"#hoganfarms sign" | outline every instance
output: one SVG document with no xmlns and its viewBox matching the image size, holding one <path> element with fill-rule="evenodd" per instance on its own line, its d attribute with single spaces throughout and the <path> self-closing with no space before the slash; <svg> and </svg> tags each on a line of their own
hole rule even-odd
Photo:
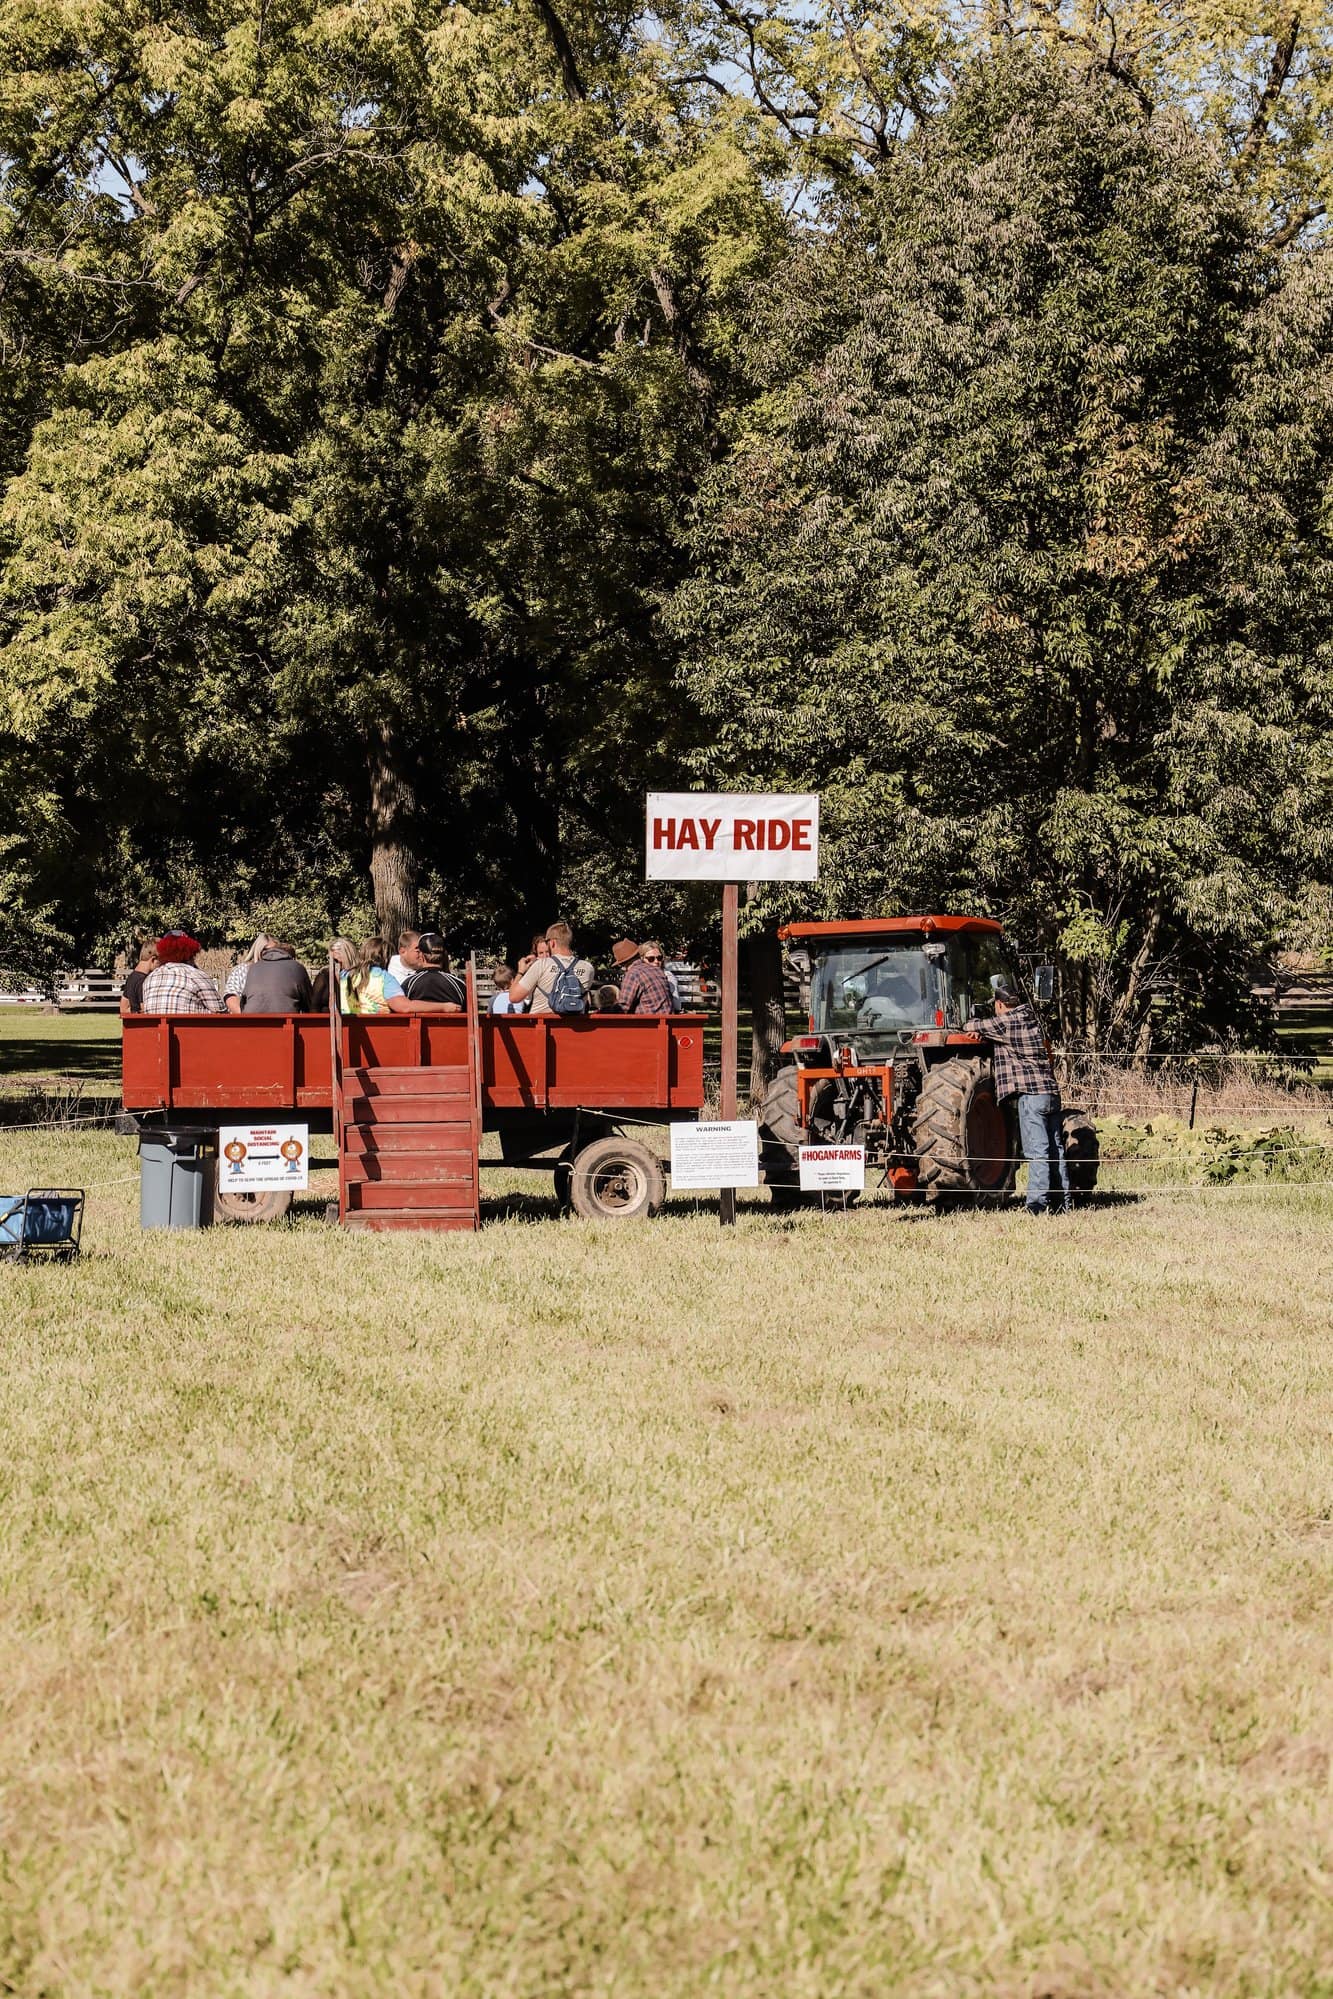
<svg viewBox="0 0 1333 1999">
<path fill-rule="evenodd" d="M 809 881 L 818 877 L 819 803 L 818 794 L 647 794 L 646 831 L 646 876 L 648 880 Z"/>
</svg>

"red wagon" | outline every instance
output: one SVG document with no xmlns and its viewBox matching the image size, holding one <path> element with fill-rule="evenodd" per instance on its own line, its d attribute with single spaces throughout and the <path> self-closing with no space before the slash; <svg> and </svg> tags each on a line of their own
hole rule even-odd
<svg viewBox="0 0 1333 1999">
<path fill-rule="evenodd" d="M 123 1103 L 139 1131 L 193 1136 L 215 1149 L 218 1126 L 284 1114 L 336 1135 L 340 1220 L 366 1229 L 476 1227 L 481 1166 L 540 1168 L 554 1173 L 558 1192 L 582 1215 L 626 1219 L 656 1214 L 665 1199 L 664 1167 L 642 1134 L 643 1126 L 696 1117 L 704 1099 L 702 1016 L 480 1016 L 468 1013 L 358 1017 L 282 1014 L 127 1016 L 123 1023 Z M 268 1220 L 288 1211 L 291 1194 L 239 1196 L 218 1192 L 214 1211 L 230 1220 Z M 481 1131 L 499 1135 L 499 1158 L 480 1161 Z"/>
</svg>

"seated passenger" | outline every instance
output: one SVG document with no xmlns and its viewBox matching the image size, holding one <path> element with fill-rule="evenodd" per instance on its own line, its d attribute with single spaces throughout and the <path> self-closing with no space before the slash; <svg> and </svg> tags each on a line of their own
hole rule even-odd
<svg viewBox="0 0 1333 1999">
<path fill-rule="evenodd" d="M 258 933 L 252 944 L 228 975 L 222 989 L 224 1002 L 229 1013 L 238 1014 L 242 1011 L 243 998 L 251 966 L 258 962 L 264 951 L 276 944 L 278 940 L 267 933 Z"/>
<path fill-rule="evenodd" d="M 673 1011 L 671 990 L 660 963 L 649 965 L 643 957 L 638 945 L 626 938 L 612 945 L 612 955 L 617 965 L 625 971 L 619 989 L 619 1007 L 624 1013 L 659 1016 L 668 1015 Z"/>
<path fill-rule="evenodd" d="M 663 973 L 670 992 L 672 1013 L 682 1012 L 682 998 L 679 984 L 676 974 L 666 962 L 663 944 L 654 940 L 644 941 L 640 948 L 640 956 L 644 964 L 658 967 Z"/>
<path fill-rule="evenodd" d="M 357 947 L 348 937 L 341 936 L 334 939 L 329 948 L 329 954 L 333 960 L 340 976 L 355 969 L 357 958 Z M 327 962 L 317 970 L 312 980 L 312 1011 L 327 1012 L 329 1007 L 329 972 Z"/>
<path fill-rule="evenodd" d="M 386 969 L 387 948 L 383 938 L 376 936 L 367 939 L 358 952 L 354 968 L 340 980 L 340 1004 L 342 1013 L 369 1016 L 397 1012 L 417 1011 L 403 995 L 401 985 Z"/>
<path fill-rule="evenodd" d="M 214 981 L 198 970 L 194 962 L 201 948 L 199 941 L 182 931 L 173 931 L 158 939 L 156 947 L 158 964 L 144 982 L 142 1011 L 146 1014 L 224 1013 L 223 1002 Z"/>
<path fill-rule="evenodd" d="M 550 947 L 550 955 L 535 957 L 516 977 L 509 990 L 511 1001 L 530 1000 L 532 1014 L 581 1014 L 587 1011 L 587 994 L 593 983 L 594 969 L 591 963 L 575 956 L 571 929 L 559 920 L 548 927 L 545 938 Z"/>
<path fill-rule="evenodd" d="M 405 929 L 399 933 L 397 950 L 388 962 L 387 971 L 404 986 L 408 977 L 414 971 L 421 969 L 421 961 L 418 950 L 421 933 L 415 929 Z"/>
<path fill-rule="evenodd" d="M 415 948 L 421 969 L 411 972 L 401 988 L 405 997 L 417 1010 L 423 1007 L 450 1012 L 462 1012 L 466 1004 L 466 983 L 449 971 L 444 939 L 439 933 L 427 931 L 420 934 Z"/>
<path fill-rule="evenodd" d="M 146 938 L 141 944 L 137 953 L 135 966 L 127 973 L 123 982 L 120 1003 L 120 1013 L 124 1015 L 143 1011 L 142 1000 L 143 989 L 147 976 L 158 964 L 156 946 Z"/>
<path fill-rule="evenodd" d="M 488 1009 L 492 1015 L 522 1014 L 528 1010 L 525 1002 L 514 1003 L 509 996 L 509 989 L 516 975 L 513 967 L 503 962 L 498 962 L 494 965 L 492 974 L 495 990 Z"/>
<path fill-rule="evenodd" d="M 277 940 L 272 940 L 250 966 L 241 998 L 241 1011 L 246 1012 L 279 1013 L 310 1011 L 313 1001 L 311 980 L 305 965 L 299 961 L 291 947 Z"/>
</svg>

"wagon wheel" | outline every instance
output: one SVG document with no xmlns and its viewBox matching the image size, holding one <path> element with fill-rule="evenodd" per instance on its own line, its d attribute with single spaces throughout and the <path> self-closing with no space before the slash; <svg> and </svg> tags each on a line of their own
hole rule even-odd
<svg viewBox="0 0 1333 1999">
<path fill-rule="evenodd" d="M 294 1194 L 289 1190 L 277 1190 L 269 1192 L 248 1192 L 225 1189 L 222 1183 L 219 1160 L 215 1166 L 213 1198 L 214 1219 L 218 1222 L 236 1224 L 257 1224 L 280 1220 L 288 1214 L 293 1204 Z"/>
<path fill-rule="evenodd" d="M 660 1162 L 644 1144 L 613 1135 L 596 1140 L 579 1151 L 571 1170 L 569 1196 L 574 1212 L 586 1219 L 619 1221 L 648 1218 L 658 1214 L 665 1202 L 665 1179 Z"/>
</svg>

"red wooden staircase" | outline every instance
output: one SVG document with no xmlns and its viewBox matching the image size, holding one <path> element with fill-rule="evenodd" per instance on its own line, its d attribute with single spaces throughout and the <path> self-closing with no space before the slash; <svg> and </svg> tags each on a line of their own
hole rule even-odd
<svg viewBox="0 0 1333 1999">
<path fill-rule="evenodd" d="M 467 1063 L 453 1066 L 359 1067 L 343 1061 L 343 1033 L 349 1024 L 336 1012 L 337 996 L 331 992 L 331 1032 L 333 1039 L 333 1109 L 339 1168 L 339 1221 L 361 1231 L 475 1229 L 479 1226 L 480 1048 L 474 965 L 469 962 L 467 976 Z"/>
</svg>

